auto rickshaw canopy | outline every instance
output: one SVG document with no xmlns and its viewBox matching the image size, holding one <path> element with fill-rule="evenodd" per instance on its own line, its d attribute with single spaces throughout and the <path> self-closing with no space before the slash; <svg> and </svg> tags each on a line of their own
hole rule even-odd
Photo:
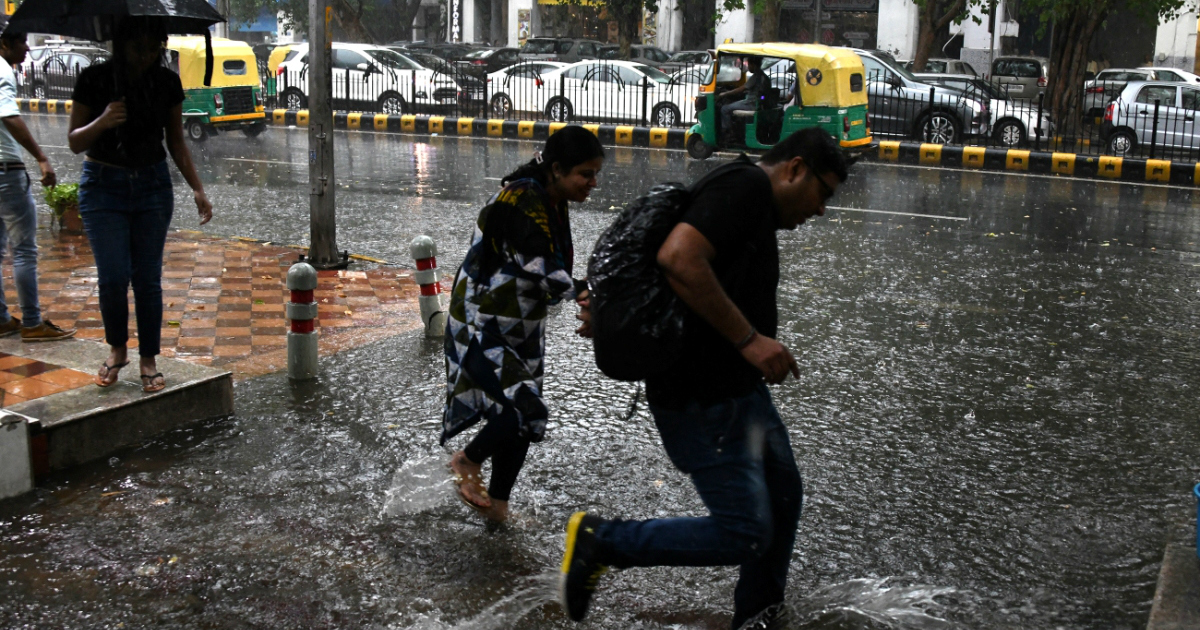
<svg viewBox="0 0 1200 630">
<path fill-rule="evenodd" d="M 826 107 L 845 107 L 867 104 L 868 99 L 865 87 L 865 71 L 861 58 L 850 49 L 811 44 L 781 43 L 723 44 L 717 48 L 718 58 L 714 63 L 718 64 L 721 55 L 753 56 L 789 59 L 795 63 L 799 80 L 801 101 L 805 107 L 813 106 Z"/>
<path fill-rule="evenodd" d="M 211 41 L 214 59 L 211 87 L 260 86 L 257 61 L 252 48 L 244 42 L 213 37 Z M 178 71 L 184 89 L 195 89 L 204 87 L 206 45 L 204 37 L 196 36 L 171 37 L 168 41 L 167 48 L 178 54 Z"/>
</svg>

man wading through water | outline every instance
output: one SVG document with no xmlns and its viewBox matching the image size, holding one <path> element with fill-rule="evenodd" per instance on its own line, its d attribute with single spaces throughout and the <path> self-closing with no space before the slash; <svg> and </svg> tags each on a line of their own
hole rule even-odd
<svg viewBox="0 0 1200 630">
<path fill-rule="evenodd" d="M 813 216 L 824 215 L 825 204 L 845 178 L 850 164 L 834 139 L 821 129 L 808 129 L 795 133 L 774 147 L 756 164 L 743 155 L 736 163 L 743 165 L 704 183 L 656 256 L 674 291 L 692 310 L 681 355 L 673 368 L 646 380 L 646 397 L 671 463 L 690 476 L 710 516 L 639 521 L 607 520 L 579 511 L 568 520 L 561 597 L 571 619 L 582 621 L 597 582 L 608 567 L 740 565 L 732 627 L 736 629 L 758 616 L 762 627 L 777 627 L 781 621 L 786 581 L 802 504 L 802 482 L 784 425 L 773 404 L 766 384 L 782 384 L 789 372 L 799 379 L 799 367 L 787 348 L 776 340 L 779 257 L 775 230 L 795 228 Z M 590 313 L 584 309 L 579 318 L 589 323 Z"/>
</svg>

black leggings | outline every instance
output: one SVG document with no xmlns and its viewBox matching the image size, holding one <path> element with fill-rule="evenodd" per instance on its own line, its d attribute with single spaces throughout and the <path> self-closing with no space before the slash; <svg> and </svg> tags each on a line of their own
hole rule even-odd
<svg viewBox="0 0 1200 630">
<path fill-rule="evenodd" d="M 464 449 L 465 456 L 474 463 L 482 463 L 490 457 L 492 461 L 492 468 L 488 494 L 491 498 L 503 501 L 508 501 L 512 489 L 526 458 L 530 441 L 519 436 L 519 424 L 517 414 L 511 406 L 506 405 L 500 415 L 490 418 Z"/>
</svg>

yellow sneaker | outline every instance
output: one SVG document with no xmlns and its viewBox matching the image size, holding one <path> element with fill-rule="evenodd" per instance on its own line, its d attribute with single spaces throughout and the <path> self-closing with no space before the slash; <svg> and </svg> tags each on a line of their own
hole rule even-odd
<svg viewBox="0 0 1200 630">
<path fill-rule="evenodd" d="M 73 337 L 76 333 L 76 329 L 64 329 L 54 324 L 49 320 L 43 320 L 43 322 L 37 326 L 33 327 L 22 327 L 20 331 L 22 342 L 35 342 L 54 341 Z"/>
</svg>

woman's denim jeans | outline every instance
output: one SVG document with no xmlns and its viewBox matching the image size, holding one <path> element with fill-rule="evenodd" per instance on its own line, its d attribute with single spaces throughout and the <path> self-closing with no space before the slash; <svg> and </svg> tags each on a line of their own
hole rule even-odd
<svg viewBox="0 0 1200 630">
<path fill-rule="evenodd" d="M 165 238 L 173 215 L 174 198 L 168 167 L 165 160 L 155 165 L 136 169 L 109 166 L 90 161 L 84 161 L 80 187 L 80 212 L 98 270 L 100 306 L 107 344 L 121 347 L 128 342 L 128 290 L 132 281 L 139 342 L 139 356 L 153 357 L 159 354 L 163 310 L 161 280 Z"/>
<path fill-rule="evenodd" d="M 740 575 L 735 591 L 734 629 L 766 609 L 782 602 L 802 503 L 802 482 L 785 428 L 765 386 L 760 384 L 751 394 L 706 405 L 694 401 L 677 410 L 650 405 L 666 451 L 673 464 L 691 478 L 710 516 L 657 519 L 644 521 L 609 521 L 597 526 L 596 537 L 600 545 L 602 561 L 617 567 L 650 566 L 707 566 L 740 565 Z"/>
<path fill-rule="evenodd" d="M 41 323 L 37 281 L 37 254 L 36 237 L 37 223 L 36 208 L 31 189 L 31 177 L 25 169 L 10 169 L 0 174 L 0 259 L 7 244 L 12 243 L 13 276 L 22 313 L 23 326 L 34 327 Z M 0 323 L 9 321 L 10 317 L 7 306 L 4 301 L 3 286 L 0 282 Z"/>
</svg>

